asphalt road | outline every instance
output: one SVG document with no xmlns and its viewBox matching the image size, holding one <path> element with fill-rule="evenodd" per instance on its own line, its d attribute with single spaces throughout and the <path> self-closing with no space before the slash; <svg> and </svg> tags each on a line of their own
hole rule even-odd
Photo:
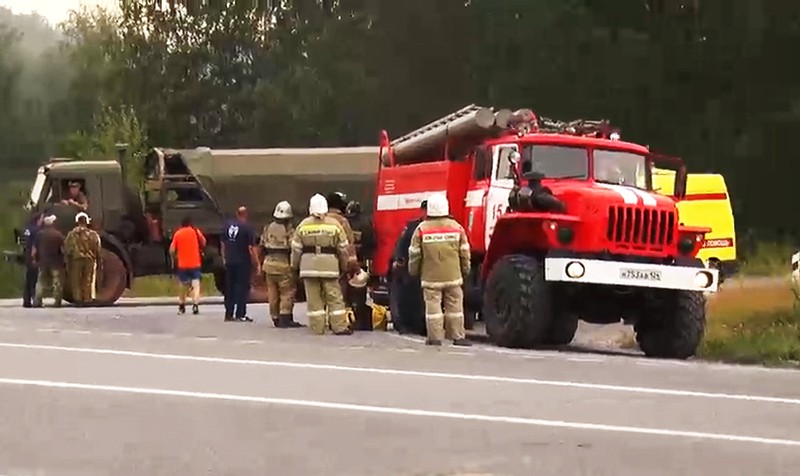
<svg viewBox="0 0 800 476">
<path fill-rule="evenodd" d="M 307 329 L 277 330 L 267 323 L 265 305 L 251 307 L 256 323 L 223 323 L 219 306 L 204 306 L 200 316 L 176 316 L 173 307 L 124 307 L 100 309 L 0 309 L 0 475 L 185 475 L 205 474 L 258 475 L 649 475 L 654 474 L 795 475 L 800 467 L 800 372 L 689 362 L 659 361 L 605 352 L 516 351 L 488 346 L 427 348 L 417 339 L 384 332 L 361 333 L 348 337 L 310 335 Z M 584 328 L 580 348 L 595 346 Z"/>
</svg>

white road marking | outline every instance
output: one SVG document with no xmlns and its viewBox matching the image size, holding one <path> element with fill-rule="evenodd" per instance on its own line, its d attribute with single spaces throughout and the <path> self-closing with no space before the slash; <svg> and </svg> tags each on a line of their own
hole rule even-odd
<svg viewBox="0 0 800 476">
<path fill-rule="evenodd" d="M 47 350 L 80 353 L 112 355 L 170 360 L 205 362 L 212 363 L 247 365 L 355 372 L 430 378 L 522 384 L 610 391 L 644 394 L 715 399 L 800 405 L 800 399 L 766 396 L 718 393 L 686 390 L 590 383 L 529 378 L 449 373 L 332 365 L 308 363 L 210 357 L 175 354 L 163 354 L 111 349 L 90 348 L 14 343 L 0 343 L 0 348 L 12 348 L 36 350 Z"/>
<path fill-rule="evenodd" d="M 0 378 L 0 384 L 121 393 L 243 402 L 325 409 L 408 416 L 428 417 L 547 427 L 664 436 L 735 442 L 799 447 L 800 441 L 794 440 L 727 434 L 612 425 L 518 417 L 500 416 L 378 406 L 307 400 L 182 391 L 152 388 L 86 384 L 40 380 L 32 380 Z"/>
<path fill-rule="evenodd" d="M 124 332 L 112 332 L 114 333 L 110 333 L 110 335 L 117 336 L 121 336 L 125 337 L 132 336 L 132 333 Z"/>
<path fill-rule="evenodd" d="M 36 331 L 39 332 L 52 332 L 50 333 L 58 332 L 58 329 L 52 328 L 37 328 Z"/>
<path fill-rule="evenodd" d="M 412 342 L 424 344 L 425 340 L 424 338 L 420 338 L 408 336 L 407 335 L 397 334 L 392 333 L 387 335 L 395 338 L 404 340 Z"/>
<path fill-rule="evenodd" d="M 604 362 L 605 360 L 601 358 L 583 357 L 570 357 L 566 358 L 567 361 L 576 362 Z"/>
<path fill-rule="evenodd" d="M 263 344 L 264 342 L 265 341 L 258 340 L 243 340 L 239 343 L 248 345 Z"/>
<path fill-rule="evenodd" d="M 86 330 L 65 330 L 62 332 L 69 333 L 85 335 L 91 334 L 93 332 Z"/>
</svg>

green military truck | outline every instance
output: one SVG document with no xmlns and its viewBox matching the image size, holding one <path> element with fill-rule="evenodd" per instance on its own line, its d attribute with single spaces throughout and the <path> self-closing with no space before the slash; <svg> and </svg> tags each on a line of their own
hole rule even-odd
<svg viewBox="0 0 800 476">
<path fill-rule="evenodd" d="M 238 206 L 245 205 L 249 210 L 250 220 L 257 230 L 270 221 L 273 208 L 281 199 L 291 202 L 298 222 L 306 212 L 309 199 L 313 194 L 341 190 L 351 199 L 361 201 L 367 211 L 373 207 L 379 147 L 318 148 L 312 149 L 243 149 L 221 150 L 201 148 L 183 150 L 156 148 L 147 153 L 143 165 L 144 185 L 141 191 L 127 185 L 125 165 L 125 149 L 121 146 L 118 160 L 93 161 L 53 159 L 38 168 L 26 209 L 30 215 L 42 211 L 56 215 L 58 225 L 66 233 L 73 225 L 77 207 L 60 203 L 67 195 L 67 183 L 77 181 L 86 196 L 93 227 L 101 234 L 103 246 L 97 281 L 96 300 L 97 305 L 109 305 L 116 302 L 137 277 L 172 274 L 173 265 L 168 249 L 172 233 L 178 228 L 183 217 L 188 215 L 209 240 L 204 252 L 203 273 L 213 273 L 218 291 L 223 292 L 225 278 L 220 256 L 220 238 L 225 220 L 232 216 Z M 250 296 L 252 302 L 266 302 L 266 293 L 261 276 L 254 276 Z M 21 250 L 5 251 L 7 258 L 21 262 Z M 23 244 L 19 229 L 14 229 L 18 244 Z"/>
</svg>

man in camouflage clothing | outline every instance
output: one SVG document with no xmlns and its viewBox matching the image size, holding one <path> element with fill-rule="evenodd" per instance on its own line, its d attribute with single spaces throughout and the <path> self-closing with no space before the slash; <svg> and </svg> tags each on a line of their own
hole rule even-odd
<svg viewBox="0 0 800 476">
<path fill-rule="evenodd" d="M 466 234 L 462 226 L 449 215 L 449 206 L 445 194 L 434 194 L 427 201 L 427 218 L 419 224 L 414 232 L 409 250 L 408 271 L 411 276 L 419 276 L 424 297 L 428 345 L 440 345 L 444 336 L 452 339 L 455 346 L 471 346 L 465 335 L 462 285 L 470 270 L 470 248 Z"/>
<path fill-rule="evenodd" d="M 63 266 L 62 246 L 64 242 L 64 236 L 54 225 L 56 218 L 53 214 L 43 218 L 43 228 L 35 235 L 32 250 L 32 257 L 34 265 L 38 268 L 38 273 L 33 302 L 33 307 L 42 307 L 42 301 L 46 287 L 52 287 L 52 295 L 56 307 L 61 307 L 62 301 Z"/>
<path fill-rule="evenodd" d="M 293 310 L 296 285 L 293 272 L 290 264 L 291 246 L 291 241 L 294 229 L 290 221 L 293 216 L 291 205 L 286 201 L 282 201 L 276 205 L 273 216 L 276 219 L 263 229 L 261 234 L 260 243 L 264 257 L 262 268 L 267 286 L 270 315 L 276 328 L 294 328 L 303 326 L 293 320 Z"/>
<path fill-rule="evenodd" d="M 95 272 L 101 252 L 101 240 L 99 234 L 88 227 L 90 219 L 86 213 L 82 212 L 76 215 L 76 226 L 67 234 L 64 244 L 64 254 L 71 293 L 74 302 L 83 304 L 90 302 L 93 298 L 92 290 Z"/>
</svg>

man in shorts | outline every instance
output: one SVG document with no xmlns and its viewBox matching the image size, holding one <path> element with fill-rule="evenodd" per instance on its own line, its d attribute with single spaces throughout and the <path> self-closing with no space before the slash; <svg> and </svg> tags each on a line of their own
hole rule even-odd
<svg viewBox="0 0 800 476">
<path fill-rule="evenodd" d="M 179 282 L 179 314 L 183 314 L 187 311 L 185 306 L 187 290 L 191 287 L 192 311 L 195 315 L 199 313 L 199 302 L 202 259 L 202 251 L 207 242 L 203 234 L 193 226 L 190 217 L 184 217 L 181 223 L 181 227 L 174 234 L 170 248 L 176 267 L 176 275 Z"/>
</svg>

